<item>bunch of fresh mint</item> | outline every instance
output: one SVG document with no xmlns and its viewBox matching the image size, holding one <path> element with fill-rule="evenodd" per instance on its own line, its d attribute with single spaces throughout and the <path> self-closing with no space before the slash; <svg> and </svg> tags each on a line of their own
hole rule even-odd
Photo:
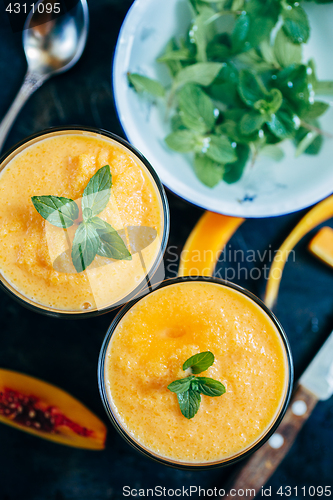
<svg viewBox="0 0 333 500">
<path fill-rule="evenodd" d="M 128 73 L 129 84 L 138 92 L 148 93 L 155 97 L 165 97 L 168 108 L 172 108 L 171 121 L 172 132 L 166 137 L 166 143 L 172 149 L 181 153 L 194 153 L 193 166 L 197 176 L 206 186 L 213 187 L 223 179 L 226 183 L 233 183 L 239 180 L 248 161 L 254 162 L 260 152 L 279 160 L 283 158 L 283 152 L 277 145 L 286 139 L 292 140 L 296 147 L 296 157 L 304 153 L 314 155 L 319 153 L 325 135 L 332 137 L 321 130 L 318 119 L 329 107 L 327 103 L 316 100 L 316 93 L 333 94 L 333 82 L 322 82 L 317 80 L 314 61 L 303 62 L 301 46 L 309 40 L 310 26 L 306 12 L 299 3 L 291 0 L 189 0 L 192 6 L 194 18 L 185 37 L 179 40 L 171 39 L 159 61 L 168 67 L 172 80 L 170 88 L 166 89 L 157 81 L 136 73 Z M 317 3 L 328 3 L 332 0 L 317 0 Z"/>
<path fill-rule="evenodd" d="M 121 237 L 115 229 L 105 221 L 96 216 L 106 208 L 111 194 L 112 178 L 109 165 L 105 165 L 97 171 L 87 184 L 81 200 L 82 220 L 77 227 L 72 244 L 71 256 L 74 267 L 78 273 L 84 271 L 93 261 L 96 255 L 117 260 L 131 260 L 131 255 Z M 80 214 L 79 208 L 76 202 L 69 198 L 48 195 L 32 197 L 32 203 L 39 214 L 51 224 L 66 230 L 78 221 Z"/>
</svg>

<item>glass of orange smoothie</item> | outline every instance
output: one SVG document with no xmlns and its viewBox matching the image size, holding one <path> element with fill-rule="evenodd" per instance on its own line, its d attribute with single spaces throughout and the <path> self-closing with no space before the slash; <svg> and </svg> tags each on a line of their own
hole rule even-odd
<svg viewBox="0 0 333 500">
<path fill-rule="evenodd" d="M 101 349 L 98 372 L 100 393 L 107 413 L 113 424 L 126 441 L 143 454 L 166 465 L 184 469 L 214 468 L 230 464 L 244 458 L 261 446 L 277 428 L 285 412 L 291 395 L 293 380 L 293 368 L 290 348 L 281 324 L 266 306 L 253 294 L 234 284 L 214 278 L 196 277 L 183 277 L 165 281 L 153 292 L 124 306 L 110 326 Z M 208 397 L 213 394 L 202 392 L 196 415 L 185 418 L 176 394 L 169 389 L 171 383 L 189 377 L 198 382 L 195 369 L 183 369 L 183 363 L 197 354 L 209 352 L 214 355 L 214 362 L 198 376 L 213 379 L 224 386 L 225 392 L 217 397 Z"/>
<path fill-rule="evenodd" d="M 153 288 L 152 282 L 158 276 L 169 233 L 169 208 L 163 187 L 153 168 L 143 156 L 123 139 L 104 130 L 76 126 L 50 129 L 29 137 L 8 151 L 0 160 L 0 286 L 22 304 L 36 311 L 58 317 L 74 318 L 102 314 Z M 46 204 L 60 202 L 62 212 L 52 211 Z"/>
</svg>

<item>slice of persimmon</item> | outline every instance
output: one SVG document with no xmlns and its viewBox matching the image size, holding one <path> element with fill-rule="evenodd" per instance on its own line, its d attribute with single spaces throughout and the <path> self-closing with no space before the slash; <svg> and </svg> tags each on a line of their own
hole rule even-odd
<svg viewBox="0 0 333 500">
<path fill-rule="evenodd" d="M 326 226 L 321 228 L 311 241 L 309 245 L 310 251 L 317 257 L 328 265 L 333 267 L 333 228 Z"/>
<path fill-rule="evenodd" d="M 33 377 L 9 370 L 0 369 L 0 421 L 11 426 L 34 435 L 57 443 L 79 448 L 99 450 L 104 448 L 107 430 L 103 422 L 86 407 L 76 399 L 60 388 Z"/>
<path fill-rule="evenodd" d="M 298 242 L 310 231 L 320 224 L 328 220 L 333 217 L 333 195 L 332 195 L 320 202 L 308 211 L 291 232 L 276 253 L 270 269 L 264 300 L 267 306 L 272 309 L 276 302 L 283 271 L 289 255 Z"/>
<path fill-rule="evenodd" d="M 188 238 L 181 253 L 178 276 L 192 276 L 196 275 L 205 276 L 212 276 L 220 254 L 232 236 L 244 220 L 243 218 L 227 216 L 209 211 L 206 211 L 195 225 Z"/>
</svg>

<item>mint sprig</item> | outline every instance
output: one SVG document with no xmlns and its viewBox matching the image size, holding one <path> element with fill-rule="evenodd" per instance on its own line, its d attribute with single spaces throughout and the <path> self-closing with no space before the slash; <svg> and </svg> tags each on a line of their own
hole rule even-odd
<svg viewBox="0 0 333 500">
<path fill-rule="evenodd" d="M 199 410 L 201 399 L 201 394 L 211 397 L 216 397 L 220 396 L 226 392 L 225 386 L 220 382 L 214 379 L 207 377 L 196 377 L 193 375 L 188 375 L 190 376 L 175 381 L 168 385 L 168 389 L 172 392 L 176 393 L 181 413 L 188 419 L 193 418 Z M 186 360 L 183 365 L 183 370 L 191 369 L 193 374 L 198 374 L 208 369 L 214 362 L 214 356 L 209 350 L 195 355 Z"/>
<path fill-rule="evenodd" d="M 78 273 L 84 271 L 93 261 L 96 255 L 117 260 L 131 260 L 132 256 L 118 232 L 110 224 L 96 216 L 105 209 L 110 198 L 112 182 L 112 178 L 109 164 L 105 165 L 96 172 L 85 188 L 81 202 L 83 221 L 79 224 L 74 236 L 71 253 L 73 265 Z M 32 196 L 32 203 L 39 214 L 51 224 L 65 230 L 73 225 L 79 217 L 79 209 L 75 201 L 68 198 L 50 195 L 46 196 Z"/>
</svg>

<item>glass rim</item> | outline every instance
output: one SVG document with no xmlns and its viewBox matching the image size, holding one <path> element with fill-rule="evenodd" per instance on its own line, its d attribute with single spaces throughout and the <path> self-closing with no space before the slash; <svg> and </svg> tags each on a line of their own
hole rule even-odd
<svg viewBox="0 0 333 500">
<path fill-rule="evenodd" d="M 120 423 L 118 418 L 112 410 L 107 394 L 105 383 L 105 365 L 106 353 L 112 336 L 120 321 L 135 304 L 140 301 L 142 297 L 133 300 L 124 305 L 115 317 L 111 323 L 104 338 L 99 355 L 97 373 L 100 396 L 105 410 L 111 422 L 120 435 L 137 451 L 141 453 L 145 456 L 161 464 L 182 470 L 205 470 L 223 467 L 233 464 L 248 457 L 263 445 L 272 435 L 276 430 L 284 417 L 292 395 L 294 379 L 294 373 L 293 360 L 290 345 L 286 334 L 280 322 L 274 314 L 264 303 L 264 302 L 251 292 L 236 284 L 220 278 L 201 276 L 183 276 L 179 277 L 166 279 L 160 282 L 151 293 L 167 286 L 179 283 L 192 281 L 213 283 L 225 286 L 233 289 L 243 294 L 256 303 L 268 316 L 275 326 L 280 336 L 285 351 L 286 363 L 286 370 L 288 378 L 285 389 L 284 398 L 276 415 L 270 425 L 262 435 L 251 445 L 244 450 L 230 457 L 206 463 L 196 463 L 179 461 L 169 458 L 161 456 L 145 447 L 136 440 Z"/>
<path fill-rule="evenodd" d="M 170 218 L 169 205 L 163 185 L 155 170 L 145 156 L 126 140 L 119 136 L 102 128 L 77 125 L 50 127 L 30 135 L 15 144 L 8 150 L 0 156 L 0 174 L 2 171 L 1 165 L 5 161 L 19 149 L 38 138 L 42 140 L 48 136 L 58 132 L 80 133 L 85 132 L 105 137 L 119 143 L 141 161 L 152 178 L 161 202 L 163 225 L 163 233 L 158 253 L 148 273 L 135 288 L 119 302 L 104 307 L 100 309 L 96 308 L 92 310 L 66 310 L 48 307 L 33 300 L 26 296 L 9 283 L 5 276 L 0 272 L 0 288 L 5 291 L 8 295 L 25 307 L 31 310 L 48 316 L 67 319 L 80 319 L 94 317 L 102 315 L 117 309 L 123 304 L 134 299 L 136 295 L 142 291 L 147 283 L 149 288 L 150 279 L 157 271 L 163 259 L 169 237 L 170 227 Z M 9 160 L 10 162 L 15 156 Z"/>
</svg>

